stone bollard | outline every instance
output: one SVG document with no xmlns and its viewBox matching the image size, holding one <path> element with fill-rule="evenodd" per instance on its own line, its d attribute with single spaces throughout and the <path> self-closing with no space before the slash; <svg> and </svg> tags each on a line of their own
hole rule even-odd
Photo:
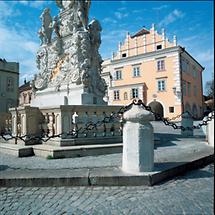
<svg viewBox="0 0 215 215">
<path fill-rule="evenodd" d="M 211 121 L 208 122 L 207 127 L 207 138 L 209 146 L 215 147 L 214 146 L 214 116 Z M 211 113 L 207 116 L 212 117 L 213 113 Z"/>
<path fill-rule="evenodd" d="M 207 139 L 207 134 L 208 136 L 207 131 L 207 126 L 202 126 L 202 131 L 206 137 L 206 141 Z M 206 122 L 208 117 L 206 115 L 203 119 L 203 123 L 205 120 Z"/>
<path fill-rule="evenodd" d="M 153 128 L 150 122 L 154 119 L 154 117 L 151 112 L 145 110 L 138 105 L 133 105 L 129 111 L 125 112 L 123 117 L 125 122 L 123 129 L 123 151 L 122 170 L 129 173 L 134 173 L 149 172 L 153 170 L 154 164 L 154 137 Z"/>
<path fill-rule="evenodd" d="M 182 118 L 181 125 L 185 128 L 189 127 L 190 128 L 194 127 L 193 126 L 193 119 L 191 115 L 187 112 L 186 112 L 182 114 Z M 185 131 L 181 130 L 181 135 L 185 136 L 186 137 L 193 136 L 193 129 L 191 130 L 186 129 Z"/>
</svg>

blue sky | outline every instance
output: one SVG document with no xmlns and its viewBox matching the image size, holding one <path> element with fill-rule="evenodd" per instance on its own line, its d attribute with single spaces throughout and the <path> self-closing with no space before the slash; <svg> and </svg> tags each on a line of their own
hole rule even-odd
<svg viewBox="0 0 215 215">
<path fill-rule="evenodd" d="M 90 12 L 90 20 L 94 17 L 100 21 L 103 28 L 102 37 L 102 44 L 100 50 L 103 59 L 111 57 L 111 53 L 117 50 L 118 43 L 125 39 L 126 32 L 133 34 L 144 26 L 149 29 L 152 23 L 156 23 L 156 27 L 159 33 L 163 27 L 166 29 L 167 36 L 171 41 L 175 33 L 178 39 L 178 44 L 186 48 L 187 51 L 202 64 L 205 68 L 203 75 L 203 83 L 211 79 L 214 68 L 214 36 L 213 17 L 214 19 L 213 1 L 92 1 Z M 39 40 L 37 36 L 37 32 L 41 25 L 39 17 L 45 7 L 49 7 L 53 16 L 58 14 L 58 9 L 54 1 L 32 1 L 22 0 L 18 1 L 0 0 L 0 58 L 4 58 L 8 61 L 20 62 L 20 83 L 23 83 L 24 78 L 30 80 L 37 71 L 35 64 L 35 55 L 39 45 Z"/>
</svg>

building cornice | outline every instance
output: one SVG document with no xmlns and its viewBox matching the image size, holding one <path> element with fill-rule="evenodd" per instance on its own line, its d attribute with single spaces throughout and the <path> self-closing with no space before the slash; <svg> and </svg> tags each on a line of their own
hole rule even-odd
<svg viewBox="0 0 215 215">
<path fill-rule="evenodd" d="M 199 65 L 202 69 L 203 70 L 206 68 L 204 67 L 193 57 L 192 56 L 192 55 L 187 52 L 185 48 L 186 47 L 183 47 L 179 46 L 179 47 L 181 51 L 182 52 L 186 53 L 191 59 Z"/>
<path fill-rule="evenodd" d="M 13 73 L 19 75 L 19 71 L 14 72 L 16 71 L 14 71 L 3 69 L 0 68 L 0 72 Z"/>
<path fill-rule="evenodd" d="M 128 84 L 121 85 L 109 87 L 109 89 L 114 89 L 127 87 L 136 86 L 143 86 L 146 84 L 143 82 L 138 82 L 140 83 Z"/>
<path fill-rule="evenodd" d="M 187 54 L 191 59 L 199 65 L 202 69 L 203 70 L 205 69 L 194 57 L 185 50 L 186 49 L 180 46 L 173 46 L 175 47 L 166 48 L 161 50 L 157 50 L 155 51 L 142 54 L 132 56 L 124 58 L 110 60 L 110 62 L 106 64 L 105 63 L 105 67 L 109 65 L 116 65 L 120 63 L 126 63 L 131 62 L 135 60 L 140 60 L 150 58 L 157 58 L 162 57 L 161 55 L 169 54 L 172 53 L 176 52 L 177 53 L 183 53 L 183 52 Z"/>
<path fill-rule="evenodd" d="M 106 64 L 108 65 L 112 64 L 112 65 L 125 62 L 129 62 L 135 60 L 140 60 L 144 58 L 149 58 L 153 57 L 154 58 L 159 56 L 162 55 L 168 54 L 174 52 L 179 52 L 181 47 L 177 46 L 173 47 L 160 50 L 155 51 L 142 54 L 132 56 L 124 58 L 116 59 L 117 60 L 112 60 L 111 59 L 110 64 Z"/>
</svg>

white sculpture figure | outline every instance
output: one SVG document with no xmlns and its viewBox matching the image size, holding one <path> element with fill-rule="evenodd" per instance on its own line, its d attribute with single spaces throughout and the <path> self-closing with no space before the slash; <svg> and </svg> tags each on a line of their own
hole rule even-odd
<svg viewBox="0 0 215 215">
<path fill-rule="evenodd" d="M 80 20 L 81 24 L 83 27 L 85 31 L 87 31 L 88 25 L 88 20 L 89 10 L 91 2 L 90 0 L 79 0 L 78 3 L 78 16 Z"/>
<path fill-rule="evenodd" d="M 54 16 L 53 21 L 53 30 L 58 38 L 60 38 L 61 37 L 60 32 L 60 24 L 57 16 Z"/>
<path fill-rule="evenodd" d="M 40 18 L 42 22 L 42 32 L 44 36 L 45 42 L 47 44 L 51 43 L 52 29 L 52 18 L 50 14 L 50 9 L 48 8 L 46 8 L 41 15 Z"/>
<path fill-rule="evenodd" d="M 40 45 L 43 45 L 44 43 L 44 35 L 42 31 L 42 29 L 39 29 L 38 33 L 38 37 L 39 37 L 41 41 Z"/>
<path fill-rule="evenodd" d="M 101 73 L 101 67 L 102 59 L 98 51 L 101 43 L 101 34 L 102 28 L 99 22 L 100 21 L 94 20 L 90 22 L 89 27 L 90 37 L 92 50 L 91 51 L 92 55 L 91 60 L 92 71 L 94 71 L 94 75 L 92 76 L 98 77 L 97 79 L 93 79 L 94 90 L 95 88 L 96 90 L 95 94 L 96 93 L 100 95 L 104 95 L 106 91 L 107 87 L 106 82 L 102 79 L 100 75 Z"/>
<path fill-rule="evenodd" d="M 95 50 L 98 50 L 99 46 L 100 48 L 101 40 L 101 34 L 102 28 L 98 20 L 95 19 L 91 21 L 89 25 L 89 30 L 90 34 L 91 42 L 94 46 Z"/>
<path fill-rule="evenodd" d="M 76 1 L 78 0 L 56 0 L 56 2 L 57 6 L 61 9 L 67 9 L 72 7 L 75 2 Z"/>
</svg>

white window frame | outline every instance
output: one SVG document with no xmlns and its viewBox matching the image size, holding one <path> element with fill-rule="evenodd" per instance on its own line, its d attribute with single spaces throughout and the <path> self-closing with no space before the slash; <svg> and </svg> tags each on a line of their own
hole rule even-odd
<svg viewBox="0 0 215 215">
<path fill-rule="evenodd" d="M 131 97 L 132 99 L 139 98 L 139 89 L 137 88 L 132 88 L 131 91 Z"/>
<path fill-rule="evenodd" d="M 133 67 L 133 77 L 140 77 L 140 67 L 139 66 L 137 67 Z"/>
<path fill-rule="evenodd" d="M 163 60 L 158 60 L 157 63 L 157 71 L 164 71 L 165 69 L 165 60 L 161 59 Z"/>
<path fill-rule="evenodd" d="M 119 90 L 115 90 L 113 91 L 114 95 L 114 99 L 115 101 L 120 100 L 120 91 Z"/>
<path fill-rule="evenodd" d="M 157 82 L 157 88 L 158 92 L 162 92 L 166 91 L 166 79 L 158 79 Z"/>
<path fill-rule="evenodd" d="M 122 71 L 120 70 L 116 70 L 115 73 L 115 80 L 122 80 Z"/>
</svg>

